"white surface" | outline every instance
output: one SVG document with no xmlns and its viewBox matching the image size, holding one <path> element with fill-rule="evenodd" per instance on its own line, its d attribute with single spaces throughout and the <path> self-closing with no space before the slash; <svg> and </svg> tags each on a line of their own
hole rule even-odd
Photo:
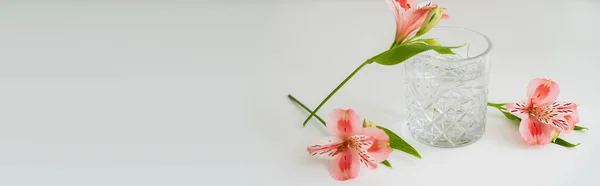
<svg viewBox="0 0 600 186">
<path fill-rule="evenodd" d="M 560 100 L 570 100 L 580 104 L 581 125 L 593 129 L 588 132 L 576 132 L 563 136 L 570 141 L 584 143 L 575 149 L 568 149 L 555 145 L 528 147 L 521 141 L 516 127 L 492 109 L 488 112 L 487 132 L 479 142 L 463 148 L 441 149 L 422 145 L 410 138 L 401 124 L 404 119 L 404 66 L 368 65 L 319 112 L 323 116 L 336 107 L 352 107 L 360 114 L 399 133 L 422 154 L 423 159 L 417 159 L 396 151 L 389 159 L 395 168 L 381 167 L 374 171 L 363 169 L 357 179 L 343 183 L 332 180 L 323 161 L 309 157 L 305 147 L 328 134 L 315 119 L 304 128 L 300 125 L 307 115 L 285 97 L 289 92 L 313 108 L 349 73 L 364 60 L 384 50 L 392 41 L 394 30 L 393 17 L 383 0 L 331 1 L 186 2 L 182 1 L 154 1 L 55 3 L 40 1 L 0 2 L 0 185 L 309 185 L 499 185 L 598 185 L 600 168 L 599 105 L 600 82 L 598 57 L 600 2 L 593 0 L 537 0 L 525 1 L 441 0 L 436 3 L 448 8 L 451 19 L 441 24 L 475 29 L 489 36 L 494 43 L 489 100 L 499 102 L 517 101 L 525 98 L 525 85 L 533 77 L 548 77 L 559 83 L 561 89 Z"/>
</svg>

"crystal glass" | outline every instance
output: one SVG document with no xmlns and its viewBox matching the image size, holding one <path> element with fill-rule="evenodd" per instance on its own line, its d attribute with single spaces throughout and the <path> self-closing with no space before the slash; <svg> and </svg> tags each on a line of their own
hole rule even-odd
<svg viewBox="0 0 600 186">
<path fill-rule="evenodd" d="M 412 136 L 419 142 L 436 147 L 456 147 L 463 146 L 473 143 L 481 138 L 485 130 L 489 75 L 491 42 L 487 37 L 475 31 L 463 28 L 449 27 L 439 27 L 432 30 L 420 38 L 435 38 L 444 46 L 457 46 L 465 44 L 462 48 L 451 49 L 457 54 L 439 54 L 434 51 L 424 52 L 404 62 L 406 73 L 407 126 Z"/>
</svg>

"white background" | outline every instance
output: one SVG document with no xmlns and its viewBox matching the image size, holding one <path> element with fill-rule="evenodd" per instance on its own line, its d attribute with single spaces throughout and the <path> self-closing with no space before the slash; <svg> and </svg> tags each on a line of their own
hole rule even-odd
<svg viewBox="0 0 600 186">
<path fill-rule="evenodd" d="M 383 0 L 229 1 L 194 2 L 190 1 L 38 1 L 0 1 L 0 185 L 321 185 L 499 185 L 599 185 L 600 158 L 600 99 L 599 55 L 600 31 L 600 0 L 504 0 L 500 1 L 468 0 L 441 0 L 436 2 L 445 8 L 452 18 L 440 24 L 470 28 L 488 35 L 493 43 L 489 100 L 497 102 L 517 101 L 525 98 L 525 88 L 529 80 L 536 77 L 552 78 L 562 89 L 558 100 L 573 101 L 580 105 L 581 125 L 592 129 L 587 132 L 573 132 L 563 136 L 567 141 L 584 143 L 572 150 L 555 145 L 528 147 L 520 139 L 517 127 L 495 110 L 489 109 L 486 133 L 480 141 L 462 148 L 444 149 L 430 147 L 411 140 L 402 124 L 405 118 L 404 66 L 370 65 L 366 67 L 323 107 L 320 115 L 325 116 L 334 108 L 354 108 L 360 115 L 397 132 L 420 152 L 424 159 L 418 159 L 397 151 L 388 158 L 395 168 L 382 167 L 373 171 L 362 169 L 357 179 L 342 183 L 331 179 L 325 162 L 309 156 L 305 147 L 329 134 L 315 119 L 304 128 L 300 125 L 308 114 L 285 98 L 289 92 L 313 108 L 345 77 L 364 60 L 386 49 L 392 41 L 395 27 L 392 14 Z"/>
</svg>

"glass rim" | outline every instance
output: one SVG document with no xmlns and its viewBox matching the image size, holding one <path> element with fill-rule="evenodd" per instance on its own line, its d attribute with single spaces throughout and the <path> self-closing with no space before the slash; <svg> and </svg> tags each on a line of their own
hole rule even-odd
<svg viewBox="0 0 600 186">
<path fill-rule="evenodd" d="M 491 40 L 484 34 L 475 30 L 467 28 L 454 26 L 437 26 L 439 27 L 435 27 L 430 31 L 437 30 L 460 30 L 470 32 L 474 34 L 478 35 L 484 38 L 485 42 L 487 43 L 487 47 L 484 51 L 479 54 L 475 56 L 462 59 L 454 59 L 448 61 L 454 61 L 458 62 L 467 61 L 474 59 L 479 58 L 486 55 L 490 53 L 493 45 L 492 44 Z M 443 61 L 447 61 L 449 60 L 445 60 Z"/>
</svg>

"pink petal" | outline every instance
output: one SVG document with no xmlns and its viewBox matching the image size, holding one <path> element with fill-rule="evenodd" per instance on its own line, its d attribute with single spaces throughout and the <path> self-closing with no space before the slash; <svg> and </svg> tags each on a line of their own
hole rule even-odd
<svg viewBox="0 0 600 186">
<path fill-rule="evenodd" d="M 576 114 L 578 118 L 578 113 L 576 113 L 577 105 L 571 102 L 555 102 L 542 107 L 537 107 L 533 108 L 533 114 L 537 120 L 545 124 L 547 124 L 553 127 L 559 131 L 568 131 L 572 128 L 574 124 L 570 123 L 566 116 Z M 572 119 L 573 116 L 569 116 L 569 119 Z"/>
<path fill-rule="evenodd" d="M 433 3 L 429 1 L 428 1 L 426 2 L 425 2 L 418 4 L 417 9 L 420 9 L 426 7 L 432 7 L 436 5 L 436 4 Z"/>
<path fill-rule="evenodd" d="M 577 105 L 574 103 L 573 102 L 573 106 L 570 107 L 570 110 L 573 110 L 569 112 L 567 111 L 562 111 L 564 112 L 568 112 L 569 114 L 564 116 L 567 121 L 568 125 L 569 123 L 569 127 L 568 131 L 569 131 L 573 130 L 576 124 L 579 123 L 579 114 L 577 109 Z M 564 103 L 563 105 L 565 105 Z"/>
<path fill-rule="evenodd" d="M 400 4 L 394 0 L 386 0 L 386 2 L 391 10 L 393 12 L 396 23 L 396 27 L 395 40 L 398 40 L 399 35 L 400 37 L 400 32 L 402 24 L 403 24 L 402 21 L 401 15 L 402 15 Z"/>
<path fill-rule="evenodd" d="M 522 137 L 528 145 L 534 145 L 536 144 L 536 140 L 534 136 L 531 133 L 529 125 L 530 125 L 531 121 L 530 119 L 526 117 L 527 118 L 522 118 L 521 123 L 520 121 L 519 131 Z"/>
<path fill-rule="evenodd" d="M 339 138 L 335 136 L 331 136 L 322 141 L 318 144 L 312 145 L 307 148 L 307 150 L 311 156 L 315 156 L 329 159 L 334 157 L 339 153 L 339 149 L 343 144 L 344 141 Z"/>
<path fill-rule="evenodd" d="M 428 7 L 424 7 L 417 9 L 412 9 L 406 12 L 405 11 L 403 15 L 401 15 L 402 21 L 400 29 L 396 31 L 398 32 L 397 42 L 401 42 L 405 40 L 410 34 L 414 32 L 421 27 L 428 13 L 431 8 L 431 6 L 426 6 Z"/>
<path fill-rule="evenodd" d="M 563 117 L 565 116 L 560 116 L 562 117 L 555 117 L 551 119 L 549 123 L 539 121 L 542 122 L 540 123 L 546 124 L 550 126 L 556 130 L 561 131 L 567 131 L 571 128 L 566 118 Z"/>
<path fill-rule="evenodd" d="M 568 116 L 570 117 L 566 119 L 568 120 L 568 121 L 574 124 L 575 124 L 579 123 L 580 119 L 579 121 L 579 115 L 578 110 L 575 110 L 573 114 L 571 114 L 564 117 L 566 118 Z"/>
<path fill-rule="evenodd" d="M 360 169 L 360 165 L 358 155 L 351 150 L 346 148 L 331 161 L 330 168 L 330 176 L 336 180 L 343 181 L 351 179 L 356 178 L 358 174 Z"/>
<path fill-rule="evenodd" d="M 399 3 L 400 7 L 401 7 L 405 10 L 408 10 L 412 8 L 416 8 L 416 4 L 415 0 L 394 0 Z"/>
<path fill-rule="evenodd" d="M 552 134 L 554 130 L 548 125 L 543 124 L 535 122 L 536 126 L 541 130 L 541 134 L 538 134 L 537 137 L 537 142 L 539 145 L 543 145 L 547 144 L 551 142 L 553 136 Z"/>
<path fill-rule="evenodd" d="M 560 91 L 558 85 L 553 81 L 543 78 L 537 78 L 532 80 L 531 80 L 528 86 L 527 90 L 527 94 L 528 98 L 532 100 L 536 105 L 541 106 L 555 102 L 557 98 Z"/>
<path fill-rule="evenodd" d="M 375 162 L 382 162 L 382 161 L 387 159 L 391 153 L 392 149 L 389 144 L 389 136 L 382 130 L 378 128 L 370 127 L 368 128 L 364 128 L 363 130 L 363 134 L 365 135 L 374 137 L 374 141 L 372 146 L 368 149 L 368 153 L 372 156 Z"/>
<path fill-rule="evenodd" d="M 357 154 L 358 154 L 360 163 L 364 165 L 369 169 L 373 169 L 377 168 L 377 163 L 371 156 L 368 152 L 368 149 L 372 146 L 375 139 L 371 136 L 361 135 L 354 135 L 350 137 L 349 136 L 348 142 L 350 149 Z"/>
<path fill-rule="evenodd" d="M 332 134 L 339 136 L 344 139 L 354 134 L 362 133 L 362 124 L 358 115 L 353 109 L 343 110 L 345 109 L 336 109 L 329 115 L 329 119 L 327 122 L 327 127 Z"/>
<path fill-rule="evenodd" d="M 510 103 L 506 104 L 506 108 L 508 112 L 520 118 L 522 118 L 527 117 L 528 113 L 527 109 L 530 108 L 531 105 L 529 101 L 527 100 L 525 100 L 520 102 L 514 103 Z"/>
<path fill-rule="evenodd" d="M 552 128 L 545 124 L 535 121 L 535 119 L 525 118 L 521 121 L 519 128 L 519 131 L 522 137 L 525 141 L 527 144 L 532 145 L 544 145 L 548 143 L 549 143 L 552 138 L 552 132 L 553 132 Z"/>
<path fill-rule="evenodd" d="M 449 19 L 450 18 L 449 15 L 445 14 L 443 14 L 441 18 L 442 19 Z"/>
<path fill-rule="evenodd" d="M 556 112 L 568 115 L 575 113 L 577 110 L 577 104 L 572 102 L 557 101 L 552 104 L 550 104 L 547 106 L 556 110 Z"/>
<path fill-rule="evenodd" d="M 386 2 L 388 6 L 392 11 L 394 15 L 395 18 L 398 19 L 400 15 L 400 11 L 397 3 L 393 0 L 386 0 Z"/>
<path fill-rule="evenodd" d="M 577 123 L 579 123 L 579 118 L 578 114 L 579 115 L 577 110 L 576 109 L 575 113 L 574 113 L 570 115 L 565 116 L 565 118 L 567 121 L 569 125 L 569 127 L 568 131 L 572 131 Z"/>
</svg>

